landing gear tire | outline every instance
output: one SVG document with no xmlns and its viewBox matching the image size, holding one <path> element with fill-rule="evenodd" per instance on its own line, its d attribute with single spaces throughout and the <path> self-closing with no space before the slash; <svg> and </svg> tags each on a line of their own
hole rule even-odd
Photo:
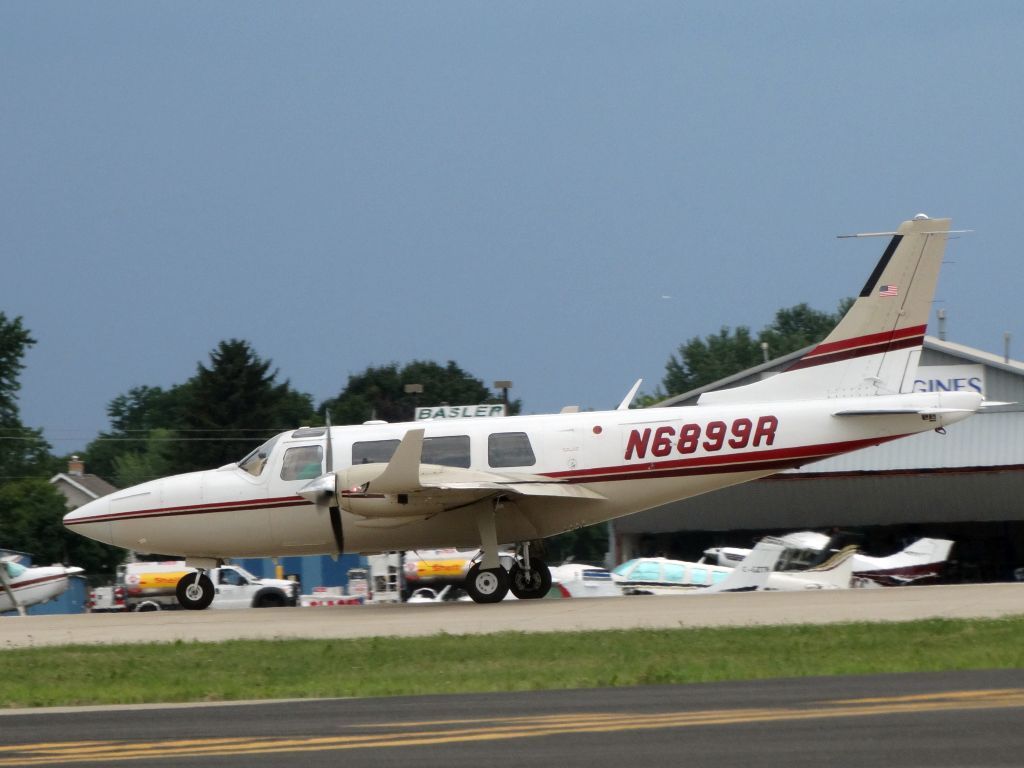
<svg viewBox="0 0 1024 768">
<path fill-rule="evenodd" d="M 179 603 L 183 608 L 191 610 L 203 610 L 211 604 L 216 594 L 212 580 L 204 573 L 188 574 L 180 579 L 176 587 L 176 593 Z"/>
<path fill-rule="evenodd" d="M 482 569 L 478 563 L 472 566 L 467 574 L 465 581 L 465 589 L 475 603 L 493 603 L 500 602 L 506 595 L 509 589 L 509 573 L 502 567 L 491 569 Z"/>
<path fill-rule="evenodd" d="M 509 571 L 510 590 L 519 599 L 537 599 L 545 597 L 549 592 L 552 582 L 550 570 L 544 562 L 537 558 L 531 558 L 529 571 L 523 567 L 521 562 L 516 562 Z"/>
</svg>

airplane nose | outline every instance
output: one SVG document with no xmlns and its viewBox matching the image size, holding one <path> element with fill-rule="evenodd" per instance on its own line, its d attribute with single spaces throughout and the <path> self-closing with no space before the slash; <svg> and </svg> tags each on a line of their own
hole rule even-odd
<svg viewBox="0 0 1024 768">
<path fill-rule="evenodd" d="M 70 530 L 103 543 L 113 544 L 113 534 L 111 522 L 109 518 L 110 510 L 110 501 L 105 498 L 100 498 L 84 505 L 66 514 L 63 519 L 64 525 Z"/>
</svg>

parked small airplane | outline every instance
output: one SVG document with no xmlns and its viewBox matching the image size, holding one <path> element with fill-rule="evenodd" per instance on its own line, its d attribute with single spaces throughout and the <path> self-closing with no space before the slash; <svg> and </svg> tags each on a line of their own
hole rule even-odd
<svg viewBox="0 0 1024 768">
<path fill-rule="evenodd" d="M 902 586 L 939 577 L 947 561 L 954 542 L 946 539 L 921 538 L 915 541 L 901 551 L 886 557 L 874 557 L 856 551 L 851 558 L 852 586 L 859 587 Z M 829 536 L 812 532 L 798 532 L 779 537 L 786 548 L 775 569 L 782 572 L 807 570 L 812 563 L 822 559 L 831 541 Z M 750 554 L 750 549 L 726 547 L 705 550 L 705 555 L 717 559 L 720 567 L 732 567 Z"/>
<path fill-rule="evenodd" d="M 16 610 L 20 615 L 25 615 L 25 609 L 33 605 L 46 602 L 59 596 L 67 590 L 69 585 L 68 576 L 83 572 L 82 568 L 56 565 L 43 567 L 26 567 L 18 562 L 19 556 L 0 557 L 0 613 Z"/>
<path fill-rule="evenodd" d="M 476 602 L 498 602 L 510 589 L 521 599 L 543 598 L 551 584 L 550 568 L 530 552 L 529 542 L 768 475 L 789 468 L 955 423 L 975 413 L 982 405 L 981 395 L 969 392 L 912 392 L 912 384 L 951 221 L 919 215 L 888 234 L 890 241 L 856 301 L 831 334 L 785 372 L 750 385 L 702 394 L 696 406 L 629 410 L 637 385 L 613 411 L 299 429 L 276 435 L 235 465 L 144 483 L 88 503 L 64 517 L 67 527 L 95 539 L 137 551 L 182 554 L 198 571 L 181 580 L 176 594 L 186 608 L 203 609 L 213 600 L 214 586 L 203 572 L 230 557 L 481 547 L 484 557 L 466 574 L 465 589 Z M 517 561 L 507 571 L 498 558 L 501 543 L 515 544 Z"/>
<path fill-rule="evenodd" d="M 784 539 L 769 536 L 761 539 L 734 568 L 701 562 L 695 563 L 658 557 L 633 559 L 617 567 L 612 573 L 612 577 L 625 594 L 650 595 L 695 594 L 711 594 L 725 592 L 753 591 L 764 588 L 789 545 Z"/>
<path fill-rule="evenodd" d="M 852 559 L 854 585 L 862 587 L 893 586 L 907 585 L 920 581 L 934 579 L 941 576 L 954 542 L 943 539 L 922 538 L 914 542 L 899 553 L 886 557 L 871 557 L 858 552 Z"/>
</svg>

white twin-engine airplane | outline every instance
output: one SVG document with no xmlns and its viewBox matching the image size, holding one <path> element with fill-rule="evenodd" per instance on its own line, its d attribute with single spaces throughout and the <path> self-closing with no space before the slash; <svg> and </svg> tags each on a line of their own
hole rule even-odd
<svg viewBox="0 0 1024 768">
<path fill-rule="evenodd" d="M 199 570 L 214 567 L 225 558 L 373 552 L 448 547 L 480 547 L 484 555 L 466 576 L 465 589 L 476 602 L 498 602 L 510 590 L 521 599 L 544 597 L 552 581 L 548 567 L 530 552 L 529 542 L 761 477 L 789 468 L 951 424 L 978 411 L 982 396 L 968 392 L 915 392 L 911 390 L 951 220 L 920 215 L 887 234 L 891 240 L 855 303 L 831 334 L 787 371 L 747 386 L 702 394 L 696 406 L 628 410 L 635 388 L 615 411 L 299 429 L 277 435 L 235 465 L 150 482 L 111 494 L 67 514 L 66 526 L 94 539 L 138 551 L 182 555 Z M 182 578 L 176 593 L 184 607 L 201 609 L 213 600 L 214 587 L 202 570 Z M 508 570 L 499 561 L 499 545 L 515 544 L 516 559 Z"/>
</svg>

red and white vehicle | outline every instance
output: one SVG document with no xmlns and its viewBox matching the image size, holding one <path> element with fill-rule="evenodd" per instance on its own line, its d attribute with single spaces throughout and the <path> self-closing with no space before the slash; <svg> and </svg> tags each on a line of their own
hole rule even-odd
<svg viewBox="0 0 1024 768">
<path fill-rule="evenodd" d="M 93 588 L 89 593 L 86 605 L 88 612 L 95 613 L 122 612 L 127 610 L 124 588 L 119 586 L 102 586 Z"/>
</svg>

